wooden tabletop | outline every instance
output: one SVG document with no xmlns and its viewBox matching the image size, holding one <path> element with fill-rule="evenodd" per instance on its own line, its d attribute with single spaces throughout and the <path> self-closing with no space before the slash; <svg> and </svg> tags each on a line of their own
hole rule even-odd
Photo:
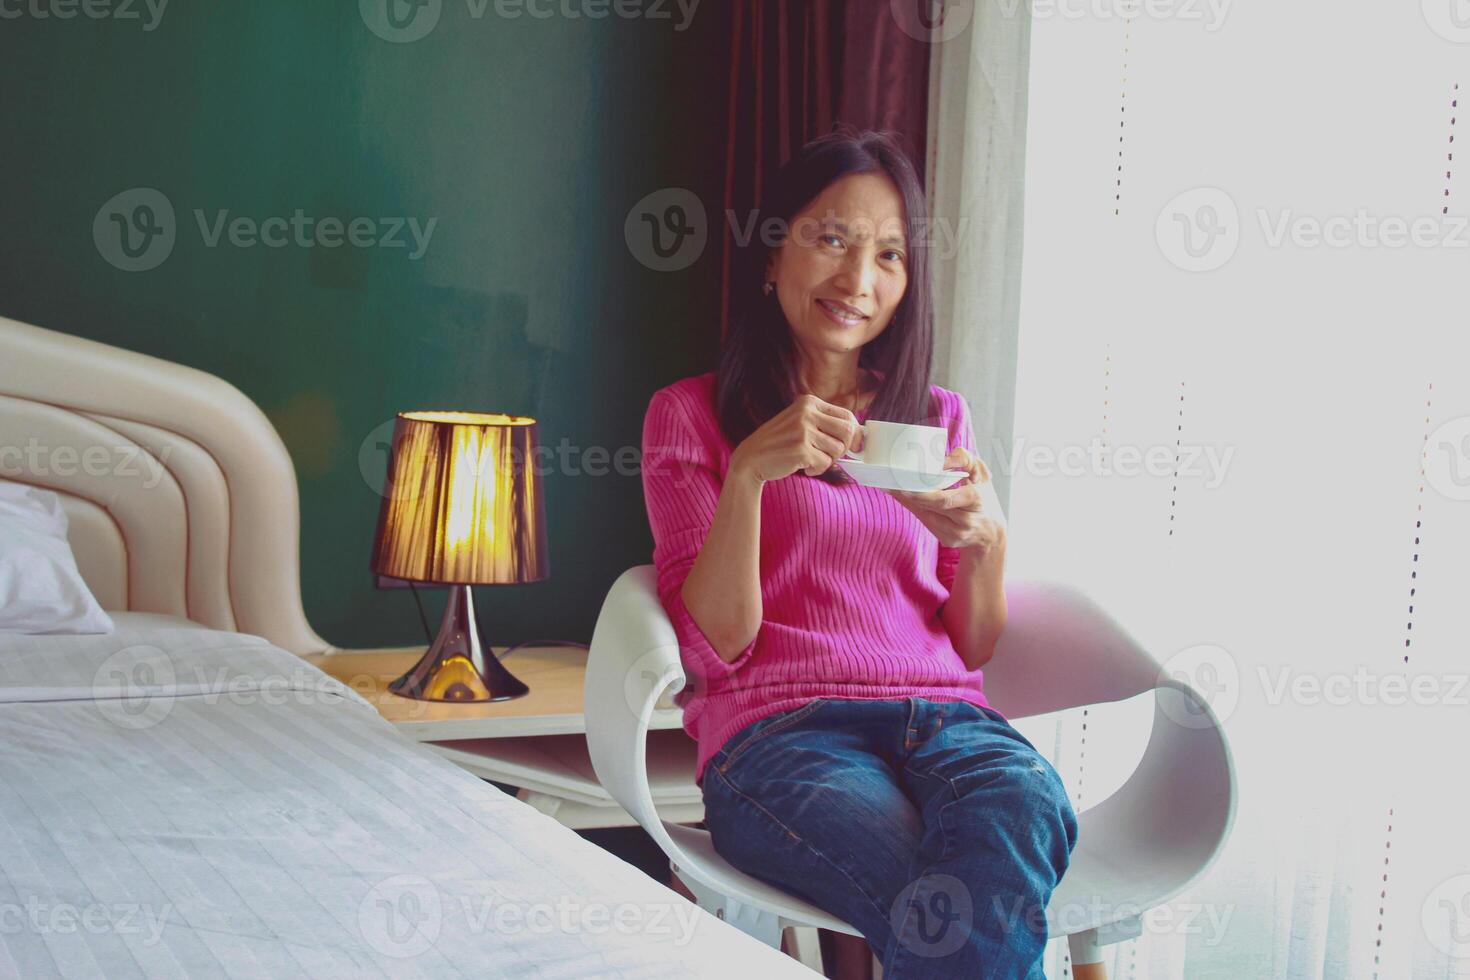
<svg viewBox="0 0 1470 980">
<path fill-rule="evenodd" d="M 587 651 L 574 647 L 520 647 L 504 660 L 504 666 L 531 689 L 527 695 L 507 701 L 471 704 L 422 701 L 400 697 L 386 690 L 391 682 L 406 672 L 425 653 L 423 647 L 370 650 L 339 650 L 302 658 L 352 688 L 408 736 L 419 741 L 429 741 L 584 733 L 583 692 Z M 682 711 L 671 707 L 656 709 L 650 724 L 651 729 L 682 728 Z M 494 647 L 498 657 L 506 648 Z"/>
</svg>

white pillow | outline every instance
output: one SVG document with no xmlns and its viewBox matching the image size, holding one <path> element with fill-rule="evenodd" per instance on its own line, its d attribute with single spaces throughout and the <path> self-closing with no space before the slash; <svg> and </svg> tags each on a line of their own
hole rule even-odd
<svg viewBox="0 0 1470 980">
<path fill-rule="evenodd" d="M 110 633 L 113 629 L 112 619 L 102 610 L 80 575 L 67 538 L 68 521 L 57 494 L 35 486 L 0 480 L 0 633 Z"/>
</svg>

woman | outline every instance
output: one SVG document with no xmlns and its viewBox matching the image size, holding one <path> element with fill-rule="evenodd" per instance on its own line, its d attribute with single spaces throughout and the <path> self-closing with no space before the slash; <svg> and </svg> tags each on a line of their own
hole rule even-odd
<svg viewBox="0 0 1470 980">
<path fill-rule="evenodd" d="M 677 631 L 688 683 L 679 697 L 688 731 L 699 740 L 698 771 L 714 846 L 731 864 L 849 921 L 869 940 L 888 977 L 1041 977 L 1046 905 L 1076 843 L 1076 818 L 1058 774 L 985 700 L 980 681 L 1005 621 L 1005 529 L 985 464 L 976 457 L 968 409 L 960 395 L 929 383 L 932 330 L 924 197 L 912 166 L 890 139 L 874 133 L 837 133 L 809 144 L 781 171 L 760 221 L 785 233 L 761 244 L 718 371 L 677 382 L 653 395 L 644 423 L 644 482 L 661 600 Z M 874 490 L 854 483 L 833 461 L 861 445 L 861 423 L 868 418 L 942 425 L 950 432 L 946 467 L 969 474 L 957 487 L 928 493 Z"/>
</svg>

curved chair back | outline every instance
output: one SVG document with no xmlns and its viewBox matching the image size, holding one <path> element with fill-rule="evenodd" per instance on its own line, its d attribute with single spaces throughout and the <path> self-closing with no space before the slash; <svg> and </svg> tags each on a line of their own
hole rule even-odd
<svg viewBox="0 0 1470 980">
<path fill-rule="evenodd" d="M 983 668 L 985 696 L 1006 718 L 1020 718 L 1092 704 L 1126 699 L 1153 689 L 1160 679 L 1160 665 L 1114 620 L 1078 589 L 1053 582 L 1009 582 L 1006 591 L 1008 617 L 992 658 Z"/>
</svg>

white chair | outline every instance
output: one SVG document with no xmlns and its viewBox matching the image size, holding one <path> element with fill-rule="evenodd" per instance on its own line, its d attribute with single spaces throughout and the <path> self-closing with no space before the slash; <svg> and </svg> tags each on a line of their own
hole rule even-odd
<svg viewBox="0 0 1470 980">
<path fill-rule="evenodd" d="M 1234 816 L 1235 778 L 1226 738 L 1208 704 L 1189 686 L 1164 674 L 1159 663 L 1098 607 L 1074 588 L 1026 581 L 1007 585 L 1008 621 L 992 660 L 985 667 L 986 699 L 1010 719 L 1128 698 L 1154 690 L 1155 716 L 1149 742 L 1138 767 L 1115 794 L 1079 815 L 1079 838 L 1068 869 L 1047 910 L 1050 936 L 1068 935 L 1073 964 L 1099 963 L 1103 946 L 1140 935 L 1142 914 L 1179 894 L 1210 866 L 1226 838 Z M 685 681 L 675 633 L 656 594 L 654 566 L 631 567 L 615 581 L 604 603 L 592 639 L 586 676 L 585 705 L 589 751 L 599 781 L 666 852 L 675 871 L 703 908 L 778 949 L 784 928 L 795 927 L 810 941 L 812 927 L 859 935 L 848 923 L 734 868 L 717 854 L 706 831 L 661 821 L 654 808 L 647 777 L 646 737 L 649 720 L 662 693 L 680 690 Z M 810 949 L 797 952 L 810 965 Z"/>
</svg>

